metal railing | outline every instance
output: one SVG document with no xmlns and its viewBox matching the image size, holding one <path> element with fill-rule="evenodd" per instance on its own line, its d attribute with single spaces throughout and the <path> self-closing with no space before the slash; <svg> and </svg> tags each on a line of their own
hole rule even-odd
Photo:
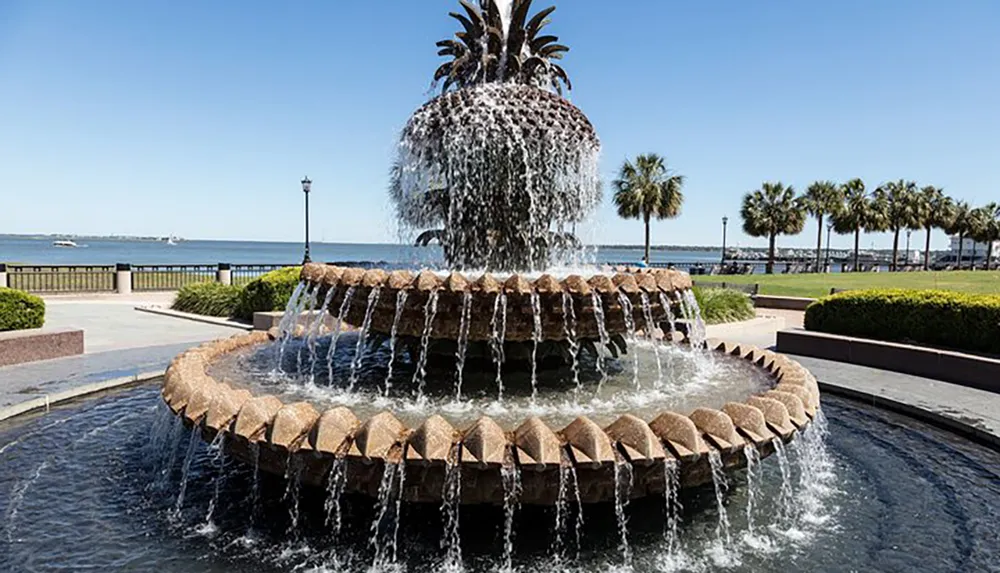
<svg viewBox="0 0 1000 573">
<path fill-rule="evenodd" d="M 269 272 L 285 268 L 299 266 L 295 264 L 238 264 L 228 265 L 219 264 L 220 271 L 227 267 L 231 270 L 231 284 L 239 286 L 243 286 L 252 281 Z"/>
<path fill-rule="evenodd" d="M 191 284 L 216 281 L 218 265 L 131 265 L 131 283 L 132 290 L 137 292 L 148 291 L 167 291 L 176 290 Z"/>
<path fill-rule="evenodd" d="M 38 293 L 64 293 L 79 292 L 83 293 L 104 292 L 114 292 L 116 288 L 116 265 L 85 266 L 81 265 L 18 265 L 10 264 L 6 266 L 7 286 L 14 289 Z"/>
</svg>

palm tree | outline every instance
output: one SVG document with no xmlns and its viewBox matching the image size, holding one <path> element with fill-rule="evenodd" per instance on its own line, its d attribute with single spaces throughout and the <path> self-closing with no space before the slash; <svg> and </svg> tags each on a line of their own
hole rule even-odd
<svg viewBox="0 0 1000 573">
<path fill-rule="evenodd" d="M 808 214 L 816 217 L 818 228 L 816 255 L 816 272 L 820 272 L 822 247 L 823 223 L 825 215 L 833 215 L 843 209 L 844 196 L 839 186 L 830 181 L 816 181 L 810 185 L 802 199 L 802 203 Z"/>
<path fill-rule="evenodd" d="M 948 225 L 945 229 L 947 233 L 958 236 L 959 241 L 958 260 L 958 269 L 962 269 L 964 239 L 969 233 L 972 214 L 972 209 L 966 201 L 957 201 L 954 206 L 949 215 Z"/>
<path fill-rule="evenodd" d="M 951 198 L 944 195 L 942 189 L 934 186 L 925 186 L 912 197 L 912 209 L 916 226 L 926 231 L 923 270 L 930 270 L 930 246 L 931 232 L 934 227 L 943 229 L 949 225 L 949 216 L 953 206 Z"/>
<path fill-rule="evenodd" d="M 645 227 L 645 263 L 650 264 L 650 220 L 654 215 L 657 219 L 674 218 L 679 215 L 684 198 L 681 190 L 684 182 L 684 177 L 668 169 L 665 160 L 657 154 L 638 155 L 634 162 L 627 160 L 622 165 L 617 179 L 612 182 L 615 191 L 613 199 L 619 216 L 628 219 L 643 219 Z"/>
<path fill-rule="evenodd" d="M 568 89 L 573 89 L 566 71 L 552 60 L 560 60 L 569 47 L 558 43 L 558 36 L 538 34 L 550 22 L 547 18 L 556 8 L 549 7 L 528 18 L 532 0 L 513 0 L 505 36 L 503 18 L 496 0 L 480 0 L 478 7 L 466 0 L 459 0 L 465 13 L 449 13 L 462 24 L 463 30 L 455 34 L 455 38 L 438 41 L 439 55 L 450 57 L 450 61 L 444 63 L 435 71 L 434 82 L 444 79 L 441 92 L 489 82 L 513 82 L 544 88 L 550 88 L 561 94 L 563 85 Z"/>
<path fill-rule="evenodd" d="M 875 203 L 883 209 L 887 228 L 893 232 L 893 249 L 891 271 L 898 270 L 898 251 L 900 229 L 913 228 L 918 226 L 916 214 L 913 209 L 917 186 L 915 182 L 901 180 L 885 183 L 875 191 Z"/>
<path fill-rule="evenodd" d="M 979 232 L 975 240 L 985 242 L 987 246 L 986 265 L 986 271 L 992 270 L 993 247 L 995 242 L 1000 240 L 1000 204 L 993 202 L 981 208 L 983 220 L 981 223 Z"/>
<path fill-rule="evenodd" d="M 799 234 L 804 228 L 806 213 L 801 200 L 796 198 L 793 186 L 785 186 L 779 182 L 764 182 L 761 189 L 746 194 L 743 199 L 740 213 L 743 220 L 743 231 L 753 237 L 768 237 L 769 243 L 768 260 L 766 270 L 767 274 L 773 274 L 776 236 L 780 234 Z"/>
<path fill-rule="evenodd" d="M 854 271 L 859 270 L 859 258 L 860 234 L 862 230 L 870 232 L 882 230 L 885 220 L 882 206 L 876 203 L 866 191 L 864 182 L 859 178 L 855 178 L 842 185 L 842 189 L 845 199 L 843 209 L 833 215 L 834 230 L 839 234 L 854 233 Z"/>
</svg>

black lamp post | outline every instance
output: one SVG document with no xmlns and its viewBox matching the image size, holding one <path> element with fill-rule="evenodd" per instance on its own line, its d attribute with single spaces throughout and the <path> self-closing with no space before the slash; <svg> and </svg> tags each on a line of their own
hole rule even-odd
<svg viewBox="0 0 1000 573">
<path fill-rule="evenodd" d="M 722 247 L 721 264 L 725 266 L 726 254 L 726 239 L 727 231 L 728 217 L 723 215 L 722 220 L 723 228 Z"/>
<path fill-rule="evenodd" d="M 826 252 L 824 270 L 830 266 L 830 238 L 832 233 L 833 223 L 829 222 L 827 225 L 827 232 Z"/>
<path fill-rule="evenodd" d="M 301 182 L 302 187 L 305 197 L 305 249 L 304 253 L 303 264 L 311 262 L 310 253 L 309 226 L 309 196 L 311 189 L 311 180 L 306 176 Z"/>
</svg>

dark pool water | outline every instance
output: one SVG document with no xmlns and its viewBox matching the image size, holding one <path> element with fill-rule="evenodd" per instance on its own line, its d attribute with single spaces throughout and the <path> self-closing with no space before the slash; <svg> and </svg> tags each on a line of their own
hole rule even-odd
<svg viewBox="0 0 1000 573">
<path fill-rule="evenodd" d="M 138 571 L 177 572 L 368 571 L 378 550 L 386 554 L 384 529 L 374 547 L 370 542 L 375 505 L 367 499 L 343 498 L 341 534 L 333 536 L 324 491 L 288 488 L 283 479 L 262 477 L 255 489 L 253 469 L 217 457 L 210 448 L 174 425 L 160 403 L 157 387 L 146 386 L 61 408 L 44 415 L 0 424 L 0 571 Z M 732 476 L 723 500 L 730 525 L 729 544 L 722 543 L 714 488 L 683 493 L 679 547 L 672 552 L 664 540 L 663 498 L 635 500 L 626 508 L 628 549 L 634 571 L 996 571 L 1000 565 L 1000 455 L 910 419 L 836 399 L 824 399 L 827 431 L 788 449 L 790 477 L 784 482 L 776 455 L 762 462 L 754 488 L 744 474 Z M 566 518 L 569 526 L 556 543 L 554 510 L 525 508 L 516 514 L 513 565 L 519 571 L 627 571 L 613 506 L 584 506 L 580 543 L 575 538 L 576 508 Z M 440 511 L 437 507 L 403 506 L 396 562 L 380 569 L 434 572 L 446 567 Z M 502 565 L 502 509 L 464 508 L 461 512 L 461 565 L 467 571 L 493 571 Z M 747 508 L 752 491 L 754 512 L 748 518 Z"/>
</svg>

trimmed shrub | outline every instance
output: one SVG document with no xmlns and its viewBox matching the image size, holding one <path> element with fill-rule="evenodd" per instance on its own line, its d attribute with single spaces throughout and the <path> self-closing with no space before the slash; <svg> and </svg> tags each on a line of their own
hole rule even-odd
<svg viewBox="0 0 1000 573">
<path fill-rule="evenodd" d="M 873 339 L 935 346 L 963 351 L 1000 354 L 1000 295 L 980 295 L 931 290 L 919 291 L 892 289 L 878 290 L 847 291 L 819 299 L 807 308 L 803 325 L 808 330 Z"/>
<path fill-rule="evenodd" d="M 715 288 L 702 288 L 694 287 L 694 294 L 700 308 L 702 319 L 708 324 L 715 324 L 748 320 L 755 317 L 755 311 L 753 303 L 749 296 L 742 292 L 731 289 Z"/>
<path fill-rule="evenodd" d="M 260 312 L 284 310 L 292 294 L 299 282 L 301 267 L 288 267 L 267 273 L 247 284 L 241 291 L 235 313 L 236 317 L 245 320 L 252 320 L 254 312 Z"/>
<path fill-rule="evenodd" d="M 225 285 L 212 282 L 187 285 L 180 289 L 172 305 L 173 310 L 209 316 L 226 317 L 233 316 L 239 301 L 241 289 L 236 286 Z"/>
<path fill-rule="evenodd" d="M 6 331 L 40 328 L 44 325 L 45 304 L 42 298 L 23 291 L 6 288 L 0 288 L 0 331 Z"/>
</svg>

